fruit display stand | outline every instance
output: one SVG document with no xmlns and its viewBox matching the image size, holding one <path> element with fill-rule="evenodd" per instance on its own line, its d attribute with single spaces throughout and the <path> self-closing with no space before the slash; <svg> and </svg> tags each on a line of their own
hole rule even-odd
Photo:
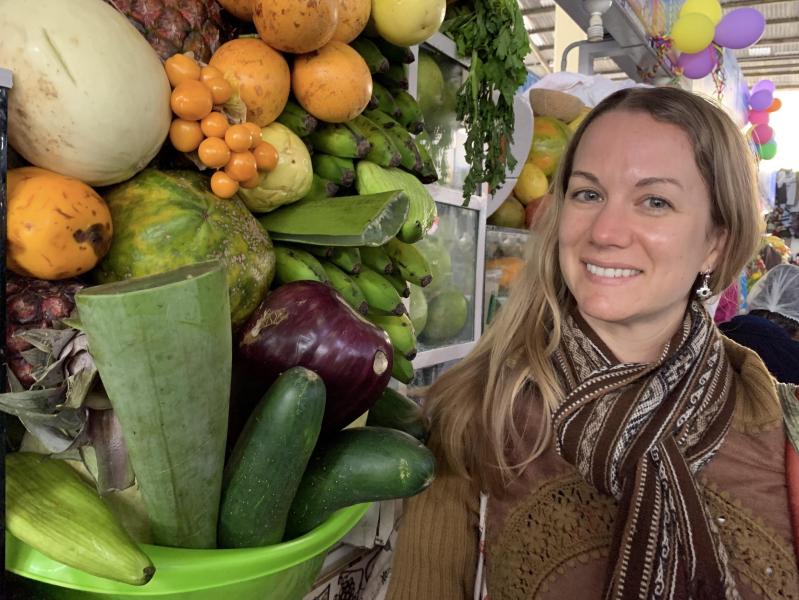
<svg viewBox="0 0 799 600">
<path fill-rule="evenodd" d="M 6 311 L 6 299 L 5 295 L 6 283 L 6 258 L 5 254 L 7 206 L 6 185 L 8 162 L 8 142 L 7 129 L 8 107 L 8 93 L 12 86 L 12 73 L 0 66 L 0 337 L 3 341 L 0 345 L 0 363 L 5 363 Z M 5 532 L 5 444 L 0 442 L 0 560 L 5 564 L 6 549 Z M 3 570 L 0 574 L 0 598 L 6 598 L 5 574 Z M 0 441 L 5 441 L 5 415 L 0 413 Z M 6 383 L 5 368 L 0 375 L 0 385 L 4 390 Z"/>
</svg>

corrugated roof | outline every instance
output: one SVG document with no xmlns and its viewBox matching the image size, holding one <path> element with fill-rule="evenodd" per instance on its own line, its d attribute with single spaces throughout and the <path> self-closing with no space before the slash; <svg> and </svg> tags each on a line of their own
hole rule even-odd
<svg viewBox="0 0 799 600">
<path fill-rule="evenodd" d="M 771 78 L 779 89 L 799 88 L 799 0 L 762 0 L 758 2 L 735 0 L 721 0 L 724 12 L 747 6 L 756 8 L 762 12 L 767 22 L 766 29 L 760 41 L 755 45 L 747 49 L 735 51 L 736 57 L 750 86 L 762 78 Z M 519 0 L 532 43 L 537 47 L 539 56 L 552 68 L 554 38 L 555 4 L 554 0 Z M 627 77 L 611 59 L 596 60 L 595 71 L 615 78 Z M 527 59 L 528 68 L 539 77 L 546 73 L 534 52 Z"/>
</svg>

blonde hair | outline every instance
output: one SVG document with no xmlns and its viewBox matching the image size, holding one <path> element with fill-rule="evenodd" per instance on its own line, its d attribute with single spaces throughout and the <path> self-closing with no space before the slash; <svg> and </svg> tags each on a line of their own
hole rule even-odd
<svg viewBox="0 0 799 600">
<path fill-rule="evenodd" d="M 574 302 L 558 267 L 558 229 L 560 214 L 576 150 L 586 129 L 600 116 L 611 111 L 645 112 L 657 121 L 675 125 L 689 136 L 694 152 L 694 159 L 710 193 L 712 223 L 726 233 L 727 242 L 709 284 L 715 294 L 723 290 L 734 280 L 756 251 L 758 240 L 758 189 L 753 155 L 736 125 L 717 105 L 696 95 L 674 88 L 633 88 L 613 93 L 592 110 L 575 133 L 562 158 L 553 183 L 553 197 L 525 250 L 526 266 L 514 284 L 508 300 L 470 354 L 445 373 L 427 391 L 424 409 L 431 420 L 433 438 L 446 467 L 459 475 L 476 478 L 482 489 L 496 493 L 519 471 L 549 446 L 552 436 L 550 413 L 558 407 L 564 395 L 549 359 L 560 342 L 561 321 Z M 529 456 L 513 464 L 508 458 L 509 450 L 519 447 L 529 422 L 518 417 L 525 413 L 519 403 L 530 397 L 522 392 L 532 380 L 546 407 L 543 423 L 534 424 L 539 433 Z"/>
</svg>

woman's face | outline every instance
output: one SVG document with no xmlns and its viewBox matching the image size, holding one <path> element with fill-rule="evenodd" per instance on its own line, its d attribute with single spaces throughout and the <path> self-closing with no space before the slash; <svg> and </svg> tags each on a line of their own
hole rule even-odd
<svg viewBox="0 0 799 600">
<path fill-rule="evenodd" d="M 688 136 L 676 126 L 659 122 L 644 113 L 617 110 L 603 115 L 590 125 L 577 148 L 559 225 L 559 263 L 566 283 L 584 317 L 594 328 L 603 324 L 665 326 L 678 322 L 684 313 L 697 273 L 714 268 L 723 244 L 723 236 L 712 226 L 709 192 L 694 161 L 692 146 Z"/>
</svg>

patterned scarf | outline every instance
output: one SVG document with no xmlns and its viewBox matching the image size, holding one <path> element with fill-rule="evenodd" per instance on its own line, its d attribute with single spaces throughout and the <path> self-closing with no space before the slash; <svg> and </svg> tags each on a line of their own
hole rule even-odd
<svg viewBox="0 0 799 600">
<path fill-rule="evenodd" d="M 608 600 L 657 599 L 678 600 L 714 600 L 738 598 L 722 542 L 705 509 L 693 476 L 712 459 L 724 439 L 732 418 L 734 403 L 732 370 L 713 322 L 699 303 L 691 302 L 680 330 L 673 336 L 658 362 L 649 364 L 619 363 L 578 314 L 565 318 L 562 341 L 552 360 L 565 390 L 571 390 L 553 417 L 558 452 L 597 489 L 618 499 L 619 508 L 604 598 Z"/>
</svg>

